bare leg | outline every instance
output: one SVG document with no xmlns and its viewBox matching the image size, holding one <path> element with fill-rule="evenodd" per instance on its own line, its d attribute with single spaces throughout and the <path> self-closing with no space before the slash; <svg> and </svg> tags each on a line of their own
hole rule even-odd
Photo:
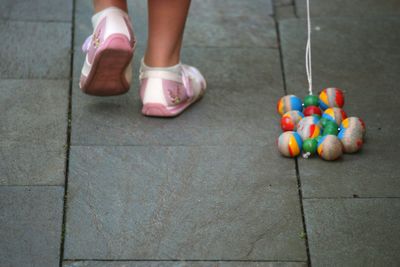
<svg viewBox="0 0 400 267">
<path fill-rule="evenodd" d="M 191 0 L 148 0 L 148 7 L 149 23 L 147 47 L 144 59 L 146 65 L 154 67 L 165 67 L 174 65 L 179 63 L 184 29 L 187 16 Z"/>
<path fill-rule="evenodd" d="M 96 13 L 105 9 L 109 7 L 117 7 L 125 11 L 126 12 L 128 12 L 127 4 L 126 0 L 93 0 L 93 5 L 95 12 Z"/>
</svg>

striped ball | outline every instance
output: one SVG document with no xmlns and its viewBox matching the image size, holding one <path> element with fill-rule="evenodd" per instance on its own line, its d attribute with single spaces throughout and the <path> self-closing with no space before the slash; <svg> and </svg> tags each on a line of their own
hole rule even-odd
<svg viewBox="0 0 400 267">
<path fill-rule="evenodd" d="M 324 110 L 330 107 L 335 107 L 342 108 L 344 105 L 344 95 L 342 91 L 340 89 L 336 88 L 324 88 L 319 95 L 319 101 L 321 109 Z"/>
<path fill-rule="evenodd" d="M 281 127 L 283 131 L 293 131 L 297 130 L 298 123 L 301 121 L 304 116 L 300 111 L 296 110 L 291 110 L 293 111 L 289 111 L 284 114 L 281 119 Z"/>
<path fill-rule="evenodd" d="M 363 121 L 356 117 L 350 117 L 342 122 L 340 131 L 338 135 L 339 138 L 342 143 L 344 152 L 347 153 L 354 153 L 360 150 L 363 144 L 363 138 L 365 134 L 365 125 Z"/>
<path fill-rule="evenodd" d="M 278 101 L 277 106 L 277 110 L 280 115 L 282 115 L 289 111 L 294 110 L 302 111 L 302 103 L 301 99 L 294 95 L 287 95 L 285 96 L 284 96 Z"/>
<path fill-rule="evenodd" d="M 335 107 L 331 108 L 326 109 L 322 116 L 322 118 L 325 118 L 332 121 L 336 122 L 337 125 L 340 125 L 343 120 L 347 118 L 347 116 L 343 109 Z"/>
<path fill-rule="evenodd" d="M 300 122 L 299 121 L 298 128 L 303 127 L 305 127 L 305 125 L 318 124 L 319 122 L 319 118 L 315 116 L 308 116 L 304 117 Z"/>
<path fill-rule="evenodd" d="M 355 128 L 359 129 L 362 133 L 363 137 L 365 137 L 366 131 L 366 126 L 363 120 L 357 117 L 351 116 L 353 117 L 351 117 L 344 119 L 340 125 L 340 130 L 347 128 Z"/>
<path fill-rule="evenodd" d="M 334 135 L 328 135 L 324 136 L 319 140 L 318 145 L 317 151 L 320 157 L 324 159 L 329 161 L 338 159 L 343 153 L 342 146 L 342 145 L 338 137 Z"/>
<path fill-rule="evenodd" d="M 314 138 L 318 137 L 321 133 L 320 127 L 316 124 L 309 124 L 305 123 L 298 126 L 297 133 L 301 136 L 302 140 L 305 140 L 309 138 Z"/>
<path fill-rule="evenodd" d="M 278 139 L 278 149 L 280 153 L 284 156 L 289 157 L 295 157 L 299 155 L 301 151 L 302 144 L 302 140 L 300 136 L 295 132 L 291 131 L 286 131 L 281 134 Z"/>
</svg>

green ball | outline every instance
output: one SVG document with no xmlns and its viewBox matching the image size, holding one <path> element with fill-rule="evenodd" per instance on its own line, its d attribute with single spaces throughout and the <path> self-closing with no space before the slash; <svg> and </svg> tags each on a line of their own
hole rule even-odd
<svg viewBox="0 0 400 267">
<path fill-rule="evenodd" d="M 337 135 L 339 131 L 338 128 L 339 128 L 335 121 L 329 121 L 327 123 L 326 121 L 325 127 L 324 127 L 322 135 L 324 136 L 327 135 Z"/>
<path fill-rule="evenodd" d="M 302 148 L 304 152 L 307 152 L 311 154 L 315 154 L 317 149 L 318 142 L 317 142 L 316 138 L 310 138 L 305 140 L 304 140 Z"/>
<path fill-rule="evenodd" d="M 337 135 L 338 133 L 338 128 L 332 127 L 325 127 L 323 131 L 323 136 L 328 135 Z"/>
<path fill-rule="evenodd" d="M 319 100 L 318 96 L 314 95 L 307 95 L 304 99 L 304 107 L 313 106 L 319 106 Z"/>
<path fill-rule="evenodd" d="M 320 140 L 321 140 L 323 136 L 321 135 L 315 138 L 315 140 L 317 141 L 317 145 L 318 144 Z"/>
<path fill-rule="evenodd" d="M 334 121 L 328 120 L 325 125 L 325 127 L 330 127 L 339 128 L 338 124 Z"/>
<path fill-rule="evenodd" d="M 325 128 L 328 123 L 330 120 L 327 120 L 329 119 L 323 117 L 323 119 L 322 117 L 319 121 L 319 125 L 321 128 Z"/>
</svg>

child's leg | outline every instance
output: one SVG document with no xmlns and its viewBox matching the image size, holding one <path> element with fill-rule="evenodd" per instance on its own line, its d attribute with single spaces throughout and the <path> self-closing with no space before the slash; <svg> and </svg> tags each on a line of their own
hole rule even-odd
<svg viewBox="0 0 400 267">
<path fill-rule="evenodd" d="M 181 113 L 192 104 L 199 100 L 204 93 L 206 88 L 206 83 L 204 78 L 200 72 L 194 67 L 186 65 L 180 63 L 180 53 L 184 28 L 190 4 L 190 0 L 148 0 L 149 16 L 149 34 L 146 52 L 144 59 L 142 60 L 140 74 L 141 84 L 140 93 L 143 104 L 142 113 L 148 116 L 155 116 L 170 117 L 175 116 Z"/>
<path fill-rule="evenodd" d="M 180 60 L 180 53 L 184 28 L 190 4 L 190 0 L 148 0 L 149 27 L 148 30 L 148 40 L 146 52 L 144 60 L 147 65 L 157 67 L 162 67 L 176 65 Z"/>
<path fill-rule="evenodd" d="M 93 0 L 93 5 L 95 13 L 99 12 L 109 7 L 117 7 L 125 11 L 126 12 L 128 12 L 127 4 L 126 0 Z"/>
</svg>

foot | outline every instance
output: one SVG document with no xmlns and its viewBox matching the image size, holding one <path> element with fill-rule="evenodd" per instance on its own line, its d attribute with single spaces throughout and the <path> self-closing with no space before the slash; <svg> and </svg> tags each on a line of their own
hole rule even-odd
<svg viewBox="0 0 400 267">
<path fill-rule="evenodd" d="M 115 7 L 110 7 L 96 14 L 92 17 L 92 21 L 94 30 L 93 34 L 87 38 L 82 48 L 86 55 L 85 61 L 82 69 L 80 81 L 80 87 L 83 92 L 91 95 L 106 96 L 122 94 L 128 91 L 132 80 L 132 60 L 136 42 L 131 22 L 127 13 L 120 9 Z"/>
<path fill-rule="evenodd" d="M 173 117 L 178 115 L 191 105 L 201 98 L 205 92 L 206 86 L 206 82 L 199 70 L 194 67 L 182 64 L 179 64 L 171 67 L 163 68 L 154 67 L 154 68 L 146 66 L 142 60 L 140 72 L 140 96 L 143 104 L 142 113 L 147 116 L 166 117 Z"/>
</svg>

